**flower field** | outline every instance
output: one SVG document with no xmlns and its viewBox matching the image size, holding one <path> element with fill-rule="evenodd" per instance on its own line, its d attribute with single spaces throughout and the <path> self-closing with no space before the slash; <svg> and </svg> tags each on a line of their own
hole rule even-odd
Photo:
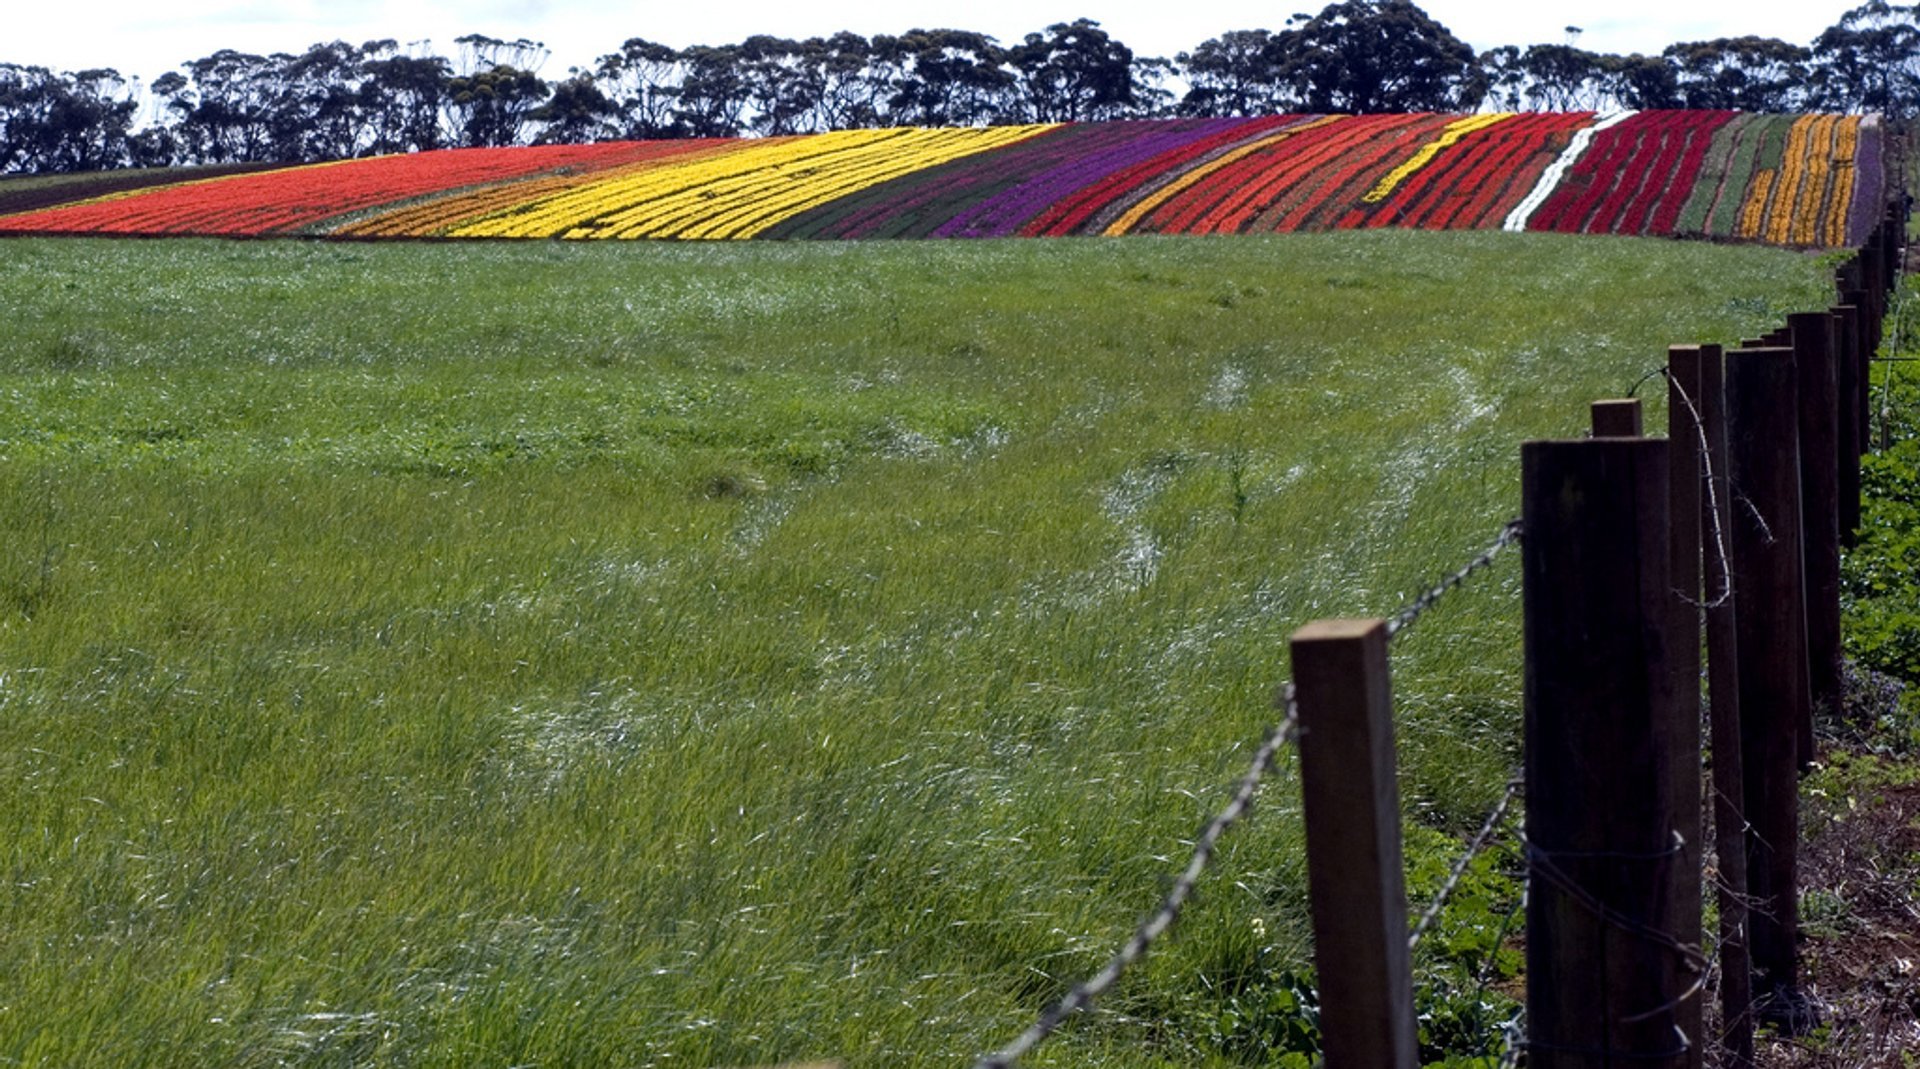
<svg viewBox="0 0 1920 1069">
<path fill-rule="evenodd" d="M 8 183 L 0 182 L 0 234 L 204 235 L 237 237 L 674 239 L 975 237 L 1280 232 L 1368 228 L 1495 229 L 1717 238 L 1810 248 L 1846 246 L 1862 239 L 1884 192 L 1882 128 L 1876 116 L 1769 115 L 1698 111 L 1282 116 L 942 129 L 898 128 L 752 140 L 697 140 L 452 150 L 216 175 L 151 185 L 114 175 L 37 187 L 9 213 Z"/>
</svg>

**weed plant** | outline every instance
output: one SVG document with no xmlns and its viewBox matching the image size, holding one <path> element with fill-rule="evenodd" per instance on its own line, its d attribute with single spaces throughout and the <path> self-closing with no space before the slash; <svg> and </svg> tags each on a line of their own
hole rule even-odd
<svg viewBox="0 0 1920 1069">
<path fill-rule="evenodd" d="M 1816 261 L 1776 250 L 1557 235 L 1376 233 L 1266 238 L 766 245 L 379 245 L 14 240 L 0 245 L 0 822 L 0 1065 L 721 1066 L 832 1056 L 872 1066 L 954 1065 L 1003 1042 L 1114 949 L 1160 894 L 1270 723 L 1289 633 L 1315 617 L 1385 614 L 1484 547 L 1517 510 L 1518 445 L 1581 433 L 1589 400 L 1622 392 L 1677 342 L 1734 341 L 1827 301 Z M 1105 1003 L 1030 1059 L 1049 1066 L 1259 1065 L 1314 1045 L 1297 786 L 1283 766 L 1174 933 Z M 1510 559 L 1444 602 L 1395 644 L 1401 763 L 1416 889 L 1431 888 L 1519 759 L 1519 570 Z M 1423 951 L 1437 1054 L 1474 1026 L 1513 891 L 1490 861 Z"/>
</svg>

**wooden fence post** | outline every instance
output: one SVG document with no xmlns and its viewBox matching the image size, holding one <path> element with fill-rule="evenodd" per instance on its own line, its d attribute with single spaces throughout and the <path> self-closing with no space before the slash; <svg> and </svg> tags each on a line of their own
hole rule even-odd
<svg viewBox="0 0 1920 1069">
<path fill-rule="evenodd" d="M 1678 915 L 1669 868 L 1680 862 L 1671 761 L 1697 761 L 1698 754 L 1672 754 L 1664 744 L 1675 712 L 1668 500 L 1668 442 L 1645 439 L 1595 439 L 1570 442 L 1529 442 L 1523 448 L 1526 823 L 1530 872 L 1527 919 L 1529 1065 L 1541 1069 L 1624 1065 L 1683 1067 L 1698 1036 L 1682 1037 L 1678 1010 L 1698 963 L 1674 936 Z"/>
<path fill-rule="evenodd" d="M 1840 401 L 1831 342 L 1830 317 L 1824 313 L 1801 313 L 1790 316 L 1798 392 L 1798 420 L 1810 700 L 1813 713 L 1831 715 L 1839 712 L 1842 692 L 1843 660 L 1840 613 L 1839 472 L 1838 416 Z"/>
<path fill-rule="evenodd" d="M 1830 313 L 1833 319 L 1831 345 L 1835 356 L 1836 386 L 1839 537 L 1843 546 L 1853 547 L 1860 522 L 1861 500 L 1861 433 L 1858 423 L 1858 411 L 1848 400 L 1859 390 L 1858 332 L 1856 321 L 1860 311 L 1857 306 L 1842 304 L 1834 307 Z"/>
<path fill-rule="evenodd" d="M 1842 303 L 1856 307 L 1853 323 L 1855 328 L 1854 355 L 1854 390 L 1851 400 L 1855 408 L 1854 421 L 1856 440 L 1853 446 L 1856 452 L 1863 453 L 1871 450 L 1871 364 L 1878 345 L 1878 323 L 1866 292 L 1855 290 L 1845 295 Z"/>
<path fill-rule="evenodd" d="M 1751 952 L 1761 993 L 1758 1003 L 1761 1016 L 1797 1032 L 1804 1003 L 1798 993 L 1797 855 L 1800 740 L 1809 709 L 1801 549 L 1795 370 L 1791 350 L 1759 349 L 1728 354 L 1725 377 L 1730 479 L 1738 495 L 1730 534 L 1733 583 L 1743 609 L 1736 617 L 1745 813 L 1750 828 L 1747 881 L 1756 905 L 1750 913 Z"/>
<path fill-rule="evenodd" d="M 1685 846 L 1670 872 L 1677 911 L 1674 934 L 1683 944 L 1703 946 L 1702 881 L 1701 671 L 1702 449 L 1704 428 L 1697 422 L 1703 357 L 1698 346 L 1674 346 L 1668 350 L 1668 398 L 1670 566 L 1672 590 L 1668 603 L 1675 645 L 1672 663 L 1675 709 L 1668 724 L 1673 736 L 1664 743 L 1677 756 L 1671 765 L 1675 801 L 1674 824 Z M 1688 1037 L 1704 1037 L 1703 999 L 1694 998 L 1679 1006 L 1679 1026 Z M 1685 1064 L 1693 1069 L 1703 1066 L 1704 1043 L 1694 1043 Z"/>
<path fill-rule="evenodd" d="M 1707 447 L 1709 473 L 1705 516 L 1706 570 L 1706 635 L 1716 863 L 1718 870 L 1721 1042 L 1726 1069 L 1753 1069 L 1752 975 L 1748 923 L 1747 841 L 1735 622 L 1738 594 L 1732 584 L 1729 542 L 1733 520 L 1724 393 L 1724 359 L 1719 345 L 1708 345 L 1700 349 L 1700 388 L 1697 396 Z"/>
<path fill-rule="evenodd" d="M 1327 1069 L 1415 1069 L 1419 1063 L 1411 978 L 1408 913 L 1404 885 L 1386 625 L 1383 619 L 1314 621 L 1301 628 L 1291 639 L 1292 670 L 1300 717 L 1301 776 L 1323 1053 Z"/>
<path fill-rule="evenodd" d="M 1643 433 L 1643 409 L 1641 401 L 1637 398 L 1596 400 L 1590 404 L 1592 436 L 1598 438 L 1640 437 Z"/>
</svg>

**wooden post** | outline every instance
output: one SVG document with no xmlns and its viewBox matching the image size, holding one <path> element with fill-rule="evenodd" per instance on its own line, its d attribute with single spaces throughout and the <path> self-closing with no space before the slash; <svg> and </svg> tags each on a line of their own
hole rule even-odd
<svg viewBox="0 0 1920 1069">
<path fill-rule="evenodd" d="M 1311 913 L 1314 931 L 1323 1055 L 1328 1069 L 1416 1069 L 1418 1049 L 1411 978 L 1408 913 L 1404 887 L 1386 625 L 1383 619 L 1312 621 L 1291 639 L 1293 677 L 1301 720 L 1300 754 Z"/>
<path fill-rule="evenodd" d="M 1691 1043 L 1677 1032 L 1680 999 L 1692 982 L 1677 938 L 1670 868 L 1679 863 L 1671 761 L 1697 761 L 1697 754 L 1676 755 L 1663 746 L 1674 712 L 1667 442 L 1647 439 L 1595 439 L 1571 442 L 1529 442 L 1523 448 L 1526 823 L 1529 846 L 1527 1015 L 1532 1042 L 1527 1063 L 1535 1069 L 1599 1069 L 1618 1065 L 1684 1067 Z"/>
<path fill-rule="evenodd" d="M 1855 322 L 1860 310 L 1854 305 L 1839 305 L 1832 309 L 1831 347 L 1835 355 L 1837 428 L 1838 500 L 1839 535 L 1842 545 L 1851 548 L 1856 542 L 1862 504 L 1861 479 L 1861 435 L 1858 425 L 1858 411 L 1847 400 L 1859 390 L 1858 333 Z"/>
<path fill-rule="evenodd" d="M 1704 427 L 1697 420 L 1703 357 L 1699 346 L 1674 346 L 1668 350 L 1668 398 L 1670 565 L 1672 592 L 1668 599 L 1674 648 L 1672 664 L 1675 710 L 1667 724 L 1673 735 L 1662 744 L 1678 756 L 1671 764 L 1676 807 L 1672 818 L 1684 847 L 1670 871 L 1675 909 L 1675 935 L 1683 944 L 1703 946 L 1702 872 L 1701 679 L 1702 444 Z M 1703 999 L 1688 999 L 1679 1008 L 1678 1025 L 1688 1037 L 1704 1037 Z M 1706 1044 L 1694 1042 L 1685 1061 L 1689 1069 L 1701 1069 Z"/>
<path fill-rule="evenodd" d="M 1838 454 L 1840 397 L 1831 346 L 1830 316 L 1823 312 L 1790 315 L 1797 380 L 1804 575 L 1807 608 L 1810 708 L 1817 715 L 1836 715 L 1841 703 L 1844 654 L 1841 637 Z"/>
<path fill-rule="evenodd" d="M 1853 320 L 1855 331 L 1853 403 L 1855 407 L 1856 451 L 1863 453 L 1871 450 L 1871 363 L 1878 346 L 1877 327 L 1865 291 L 1850 291 L 1842 301 L 1857 308 Z"/>
<path fill-rule="evenodd" d="M 1708 444 L 1708 492 L 1705 506 L 1706 580 L 1706 637 L 1715 842 L 1718 882 L 1721 1027 L 1720 1038 L 1726 1069 L 1753 1069 L 1752 978 L 1748 928 L 1747 823 L 1744 814 L 1744 788 L 1735 624 L 1737 593 L 1733 586 L 1728 556 L 1732 517 L 1724 388 L 1724 360 L 1719 346 L 1702 346 L 1698 403 Z"/>
<path fill-rule="evenodd" d="M 1592 436 L 1598 438 L 1639 437 L 1643 434 L 1643 411 L 1641 401 L 1636 398 L 1599 400 L 1592 402 L 1590 407 Z"/>
<path fill-rule="evenodd" d="M 1747 877 L 1756 906 L 1750 913 L 1751 951 L 1757 975 L 1761 1018 L 1792 1027 L 1799 1018 L 1797 893 L 1798 781 L 1800 728 L 1808 713 L 1805 613 L 1802 583 L 1795 373 L 1791 350 L 1761 349 L 1728 354 L 1725 376 L 1730 478 L 1739 496 L 1730 533 L 1733 583 L 1743 609 L 1736 618 L 1745 812 L 1750 828 Z"/>
</svg>

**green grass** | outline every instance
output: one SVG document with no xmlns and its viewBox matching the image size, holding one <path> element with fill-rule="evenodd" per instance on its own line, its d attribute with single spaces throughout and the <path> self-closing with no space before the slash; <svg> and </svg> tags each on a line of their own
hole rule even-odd
<svg viewBox="0 0 1920 1069">
<path fill-rule="evenodd" d="M 1385 613 L 1478 551 L 1517 510 L 1518 443 L 1582 430 L 1587 400 L 1624 391 L 1675 342 L 1736 340 L 1825 301 L 1819 262 L 1781 251 L 1544 235 L 1371 233 L 1270 238 L 851 245 L 368 245 L 14 240 L 0 251 L 0 829 L 0 1065 L 728 1065 L 835 1056 L 859 1065 L 953 1065 L 1003 1042 L 1116 947 L 1158 896 L 1270 723 L 1290 632 L 1313 617 Z M 1234 833 L 1179 930 L 1106 1003 L 1028 1061 L 1053 1066 L 1256 1064 L 1296 1041 L 1290 1000 L 1308 948 L 1296 789 L 1283 767 L 1254 822 Z M 1404 796 L 1426 871 L 1498 796 L 1518 750 L 1518 572 L 1510 560 L 1440 607 L 1395 646 Z"/>
</svg>

